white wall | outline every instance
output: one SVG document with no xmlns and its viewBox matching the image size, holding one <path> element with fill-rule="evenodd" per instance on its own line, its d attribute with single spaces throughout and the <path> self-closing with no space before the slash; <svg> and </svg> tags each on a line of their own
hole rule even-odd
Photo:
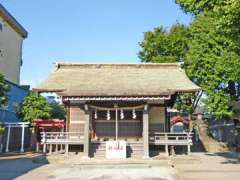
<svg viewBox="0 0 240 180">
<path fill-rule="evenodd" d="M 2 27 L 2 31 L 0 31 L 0 51 L 1 49 L 0 56 L 0 72 L 4 75 L 6 79 L 14 83 L 19 84 L 20 78 L 21 55 L 22 47 L 22 43 L 23 39 L 21 35 L 16 32 L 9 24 L 0 17 L 0 21 L 3 25 Z"/>
</svg>

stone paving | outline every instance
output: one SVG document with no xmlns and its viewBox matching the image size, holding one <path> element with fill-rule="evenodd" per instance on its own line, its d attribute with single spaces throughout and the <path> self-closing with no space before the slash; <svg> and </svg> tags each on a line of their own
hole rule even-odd
<svg viewBox="0 0 240 180">
<path fill-rule="evenodd" d="M 172 157 L 171 160 L 174 165 L 174 169 L 177 170 L 177 173 L 182 180 L 216 180 L 214 179 L 221 180 L 239 180 L 240 178 L 240 163 L 237 158 L 237 155 L 233 153 L 194 153 L 193 155 L 194 159 L 192 159 L 189 163 L 188 159 L 189 157 L 180 156 Z"/>
<path fill-rule="evenodd" d="M 230 180 L 240 179 L 240 165 L 234 153 L 221 153 L 217 154 L 211 153 L 194 153 L 190 156 L 182 155 L 173 156 L 169 158 L 162 158 L 149 160 L 137 159 L 118 160 L 116 161 L 112 160 L 94 159 L 86 160 L 77 155 L 72 155 L 67 157 L 63 155 L 55 155 L 47 157 L 41 156 L 37 154 L 30 154 L 13 157 L 15 156 L 4 157 L 0 157 L 0 180 L 16 179 L 25 180 L 56 179 L 63 180 L 82 179 L 80 180 L 89 179 L 93 180 L 102 179 L 147 179 L 188 180 L 192 179 L 195 180 L 205 179 Z"/>
</svg>

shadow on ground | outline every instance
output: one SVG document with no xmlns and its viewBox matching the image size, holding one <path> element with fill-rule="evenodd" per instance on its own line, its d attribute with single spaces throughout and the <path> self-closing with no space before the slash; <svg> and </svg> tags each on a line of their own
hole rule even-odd
<svg viewBox="0 0 240 180">
<path fill-rule="evenodd" d="M 193 142 L 193 146 L 191 147 L 191 151 L 194 152 L 206 152 L 206 150 L 201 140 L 200 139 L 196 142 Z"/>
<path fill-rule="evenodd" d="M 215 153 L 206 153 L 206 155 L 211 156 L 220 156 L 225 158 L 225 161 L 221 162 L 221 164 L 240 164 L 240 161 L 239 161 L 237 153 L 233 152 L 219 152 Z"/>
<path fill-rule="evenodd" d="M 49 163 L 45 156 L 40 155 L 32 156 L 24 156 L 18 157 L 18 155 L 14 156 L 5 156 L 1 155 L 0 160 L 0 179 L 3 180 L 9 180 L 14 179 L 32 170 L 40 167 Z"/>
</svg>

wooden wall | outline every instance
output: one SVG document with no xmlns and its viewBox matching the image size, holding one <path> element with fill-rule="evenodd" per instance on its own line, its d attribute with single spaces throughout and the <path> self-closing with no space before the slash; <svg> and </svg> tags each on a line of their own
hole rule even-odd
<svg viewBox="0 0 240 180">
<path fill-rule="evenodd" d="M 77 106 L 71 106 L 69 109 L 69 132 L 75 132 L 82 133 L 83 135 L 84 131 L 85 118 L 85 114 L 84 110 Z"/>
<path fill-rule="evenodd" d="M 149 113 L 149 131 L 150 133 L 155 132 L 165 132 L 165 120 L 166 116 L 165 111 L 165 107 L 157 106 L 152 106 L 151 108 L 150 106 Z"/>
</svg>

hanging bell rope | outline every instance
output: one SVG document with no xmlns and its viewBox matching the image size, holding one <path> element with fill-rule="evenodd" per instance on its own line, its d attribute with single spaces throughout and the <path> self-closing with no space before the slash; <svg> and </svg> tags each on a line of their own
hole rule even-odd
<svg viewBox="0 0 240 180">
<path fill-rule="evenodd" d="M 124 119 L 124 114 L 123 109 L 121 109 L 120 114 L 120 119 Z"/>
<path fill-rule="evenodd" d="M 94 117 L 96 120 L 98 117 L 97 110 L 95 108 Z"/>
<path fill-rule="evenodd" d="M 134 108 L 132 111 L 132 118 L 135 119 L 136 119 L 136 112 Z"/>
<path fill-rule="evenodd" d="M 111 118 L 110 114 L 110 110 L 107 110 L 107 120 L 110 120 Z"/>
</svg>

